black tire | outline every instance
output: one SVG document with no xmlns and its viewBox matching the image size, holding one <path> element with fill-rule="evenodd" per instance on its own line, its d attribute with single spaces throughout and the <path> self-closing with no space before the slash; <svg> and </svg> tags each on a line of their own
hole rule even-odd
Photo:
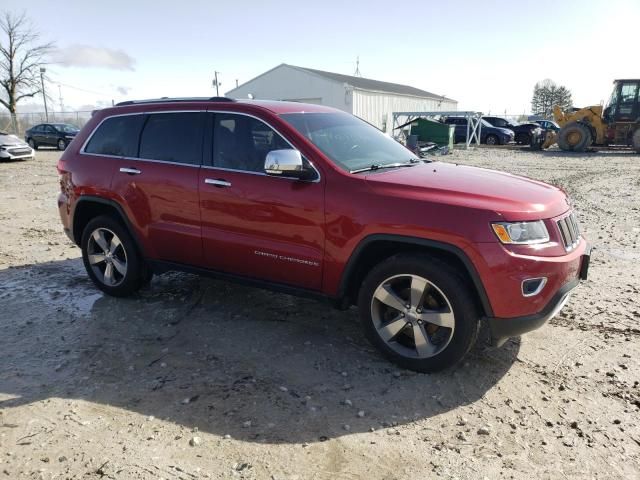
<svg viewBox="0 0 640 480">
<path fill-rule="evenodd" d="M 478 334 L 480 314 L 470 287 L 462 274 L 443 261 L 429 255 L 419 254 L 399 254 L 384 261 L 372 269 L 365 278 L 359 293 L 358 303 L 360 320 L 366 337 L 387 358 L 401 367 L 420 372 L 435 372 L 452 366 L 462 359 L 473 346 Z M 402 278 L 405 274 L 428 280 L 430 290 L 424 290 L 423 296 L 426 308 L 426 296 L 439 295 L 451 305 L 448 314 L 454 317 L 454 329 L 429 325 L 424 329 L 435 328 L 435 332 L 430 332 L 429 342 L 431 346 L 435 345 L 434 336 L 442 330 L 449 338 L 448 343 L 441 342 L 442 348 L 430 357 L 422 358 L 415 348 L 413 355 L 398 353 L 398 343 L 403 343 L 416 326 L 412 326 L 408 323 L 388 342 L 382 338 L 379 332 L 383 330 L 380 325 L 376 328 L 375 312 L 378 300 L 373 297 L 381 287 L 391 285 L 385 281 Z M 409 352 L 410 349 L 402 344 L 401 349 Z M 410 322 L 408 313 L 406 319 L 400 321 Z M 399 322 L 397 318 L 390 323 Z M 382 308 L 391 308 L 383 304 Z M 412 301 L 405 298 L 406 303 Z M 404 319 L 406 314 L 400 314 Z"/>
<path fill-rule="evenodd" d="M 557 142 L 559 147 L 564 151 L 585 152 L 591 145 L 593 141 L 591 131 L 586 125 L 578 122 L 571 122 L 561 128 L 558 134 Z"/>
<path fill-rule="evenodd" d="M 58 150 L 63 151 L 65 150 L 67 146 L 67 142 L 63 139 L 58 139 L 56 146 Z"/>
<path fill-rule="evenodd" d="M 638 153 L 640 153 L 640 128 L 638 128 L 633 134 L 632 138 L 632 142 L 634 150 Z"/>
<path fill-rule="evenodd" d="M 500 141 L 498 137 L 496 135 L 490 134 L 486 136 L 485 140 L 485 144 L 490 145 L 500 145 Z"/>
<path fill-rule="evenodd" d="M 34 150 L 38 150 L 38 144 L 31 138 L 29 138 L 27 142 L 32 149 Z"/>
<path fill-rule="evenodd" d="M 99 216 L 88 222 L 82 234 L 81 245 L 83 261 L 86 270 L 93 283 L 101 290 L 111 296 L 120 297 L 128 296 L 139 290 L 152 277 L 146 272 L 147 268 L 127 228 L 118 221 L 109 216 Z M 97 230 L 106 230 L 113 233 L 120 241 L 121 246 L 117 251 L 120 256 L 125 259 L 126 273 L 119 278 L 117 284 L 110 285 L 98 276 L 102 268 L 100 264 L 91 264 L 89 260 L 90 250 L 90 239 Z"/>
<path fill-rule="evenodd" d="M 532 137 L 529 133 L 524 132 L 517 135 L 516 139 L 516 143 L 523 145 L 530 145 L 531 143 Z"/>
</svg>

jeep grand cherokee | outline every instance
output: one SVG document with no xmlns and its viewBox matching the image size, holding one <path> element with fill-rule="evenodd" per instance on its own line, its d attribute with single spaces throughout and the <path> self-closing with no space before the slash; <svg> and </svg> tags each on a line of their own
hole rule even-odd
<svg viewBox="0 0 640 480">
<path fill-rule="evenodd" d="M 587 274 L 590 252 L 566 195 L 557 187 L 506 173 L 448 163 L 423 161 L 390 137 L 354 116 L 323 106 L 284 102 L 238 101 L 217 97 L 209 99 L 165 99 L 124 103 L 97 112 L 63 153 L 58 165 L 62 185 L 58 203 L 65 232 L 80 246 L 87 273 L 99 289 L 113 296 L 128 296 L 150 281 L 153 274 L 171 270 L 197 272 L 302 295 L 325 299 L 342 308 L 357 304 L 364 333 L 381 352 L 401 366 L 419 371 L 434 371 L 454 364 L 466 354 L 476 339 L 480 320 L 487 320 L 496 344 L 542 325 L 562 308 L 571 291 Z"/>
</svg>

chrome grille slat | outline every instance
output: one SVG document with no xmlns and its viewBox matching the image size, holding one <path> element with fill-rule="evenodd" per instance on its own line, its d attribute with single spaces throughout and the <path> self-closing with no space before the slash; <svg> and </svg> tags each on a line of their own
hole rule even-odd
<svg viewBox="0 0 640 480">
<path fill-rule="evenodd" d="M 558 227 L 559 232 L 566 251 L 571 251 L 579 244 L 580 238 L 580 232 L 576 217 L 574 212 L 571 212 L 570 214 L 556 222 Z"/>
</svg>

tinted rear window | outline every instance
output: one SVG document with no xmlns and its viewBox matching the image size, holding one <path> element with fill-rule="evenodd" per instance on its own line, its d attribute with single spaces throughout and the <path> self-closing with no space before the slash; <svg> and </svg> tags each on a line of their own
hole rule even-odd
<svg viewBox="0 0 640 480">
<path fill-rule="evenodd" d="M 108 118 L 104 121 L 93 135 L 90 140 L 85 149 L 85 153 L 132 157 L 137 157 L 138 140 L 143 118 L 143 115 L 128 115 Z"/>
<path fill-rule="evenodd" d="M 143 130 L 140 141 L 140 158 L 167 161 L 190 164 L 200 164 L 202 157 L 203 129 L 204 116 L 201 112 L 188 112 L 184 113 L 173 113 L 153 114 L 149 115 Z"/>
</svg>

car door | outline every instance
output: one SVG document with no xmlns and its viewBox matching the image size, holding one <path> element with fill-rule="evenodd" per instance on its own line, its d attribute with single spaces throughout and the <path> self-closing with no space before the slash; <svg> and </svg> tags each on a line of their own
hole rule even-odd
<svg viewBox="0 0 640 480">
<path fill-rule="evenodd" d="M 129 216 L 138 227 L 145 241 L 147 255 L 156 260 L 182 264 L 200 266 L 202 261 L 202 246 L 199 205 L 198 182 L 201 163 L 205 113 L 196 111 L 167 112 L 163 111 L 140 116 L 139 131 L 136 126 L 129 129 L 139 133 L 139 143 L 135 152 L 118 159 L 110 189 L 115 193 L 126 208 Z"/>
<path fill-rule="evenodd" d="M 49 125 L 45 125 L 44 128 L 43 144 L 49 146 L 57 146 L 57 131 L 53 126 Z"/>
<path fill-rule="evenodd" d="M 263 121 L 248 115 L 233 113 L 214 113 L 211 119 L 213 125 L 211 165 L 202 168 L 200 174 L 200 190 L 204 259 L 207 266 L 216 270 L 272 282 L 288 284 L 317 291 L 321 288 L 324 245 L 324 186 L 320 175 L 309 181 L 270 176 L 264 174 L 264 161 L 267 153 L 272 150 L 292 148 L 290 143 Z"/>
<path fill-rule="evenodd" d="M 45 144 L 45 126 L 43 125 L 37 125 L 37 126 L 33 128 L 32 135 L 32 137 L 37 145 L 41 145 Z"/>
<path fill-rule="evenodd" d="M 622 82 L 620 86 L 620 95 L 615 110 L 615 121 L 620 122 L 635 122 L 640 115 L 638 100 L 638 94 L 639 86 L 638 81 L 632 81 L 630 82 Z"/>
<path fill-rule="evenodd" d="M 467 132 L 467 119 L 463 118 L 450 118 L 450 123 L 454 125 L 455 129 L 454 134 L 455 138 L 455 142 L 458 143 L 466 142 Z"/>
</svg>

